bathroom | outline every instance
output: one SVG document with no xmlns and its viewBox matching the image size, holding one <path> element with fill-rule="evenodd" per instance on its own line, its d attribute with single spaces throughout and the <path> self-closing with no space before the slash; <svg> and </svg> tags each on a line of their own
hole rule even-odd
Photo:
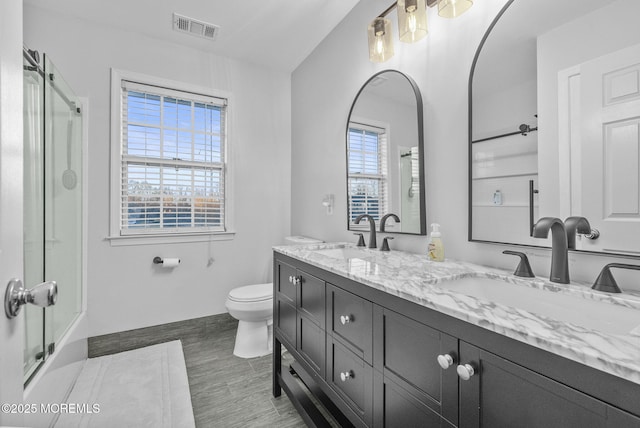
<svg viewBox="0 0 640 428">
<path fill-rule="evenodd" d="M 469 241 L 469 76 L 479 43 L 507 0 L 482 0 L 456 19 L 442 19 L 429 7 L 429 36 L 413 44 L 394 43 L 395 54 L 385 63 L 369 62 L 366 31 L 371 20 L 389 7 L 390 1 L 368 0 L 342 2 L 331 26 L 303 50 L 282 58 L 278 44 L 262 49 L 226 51 L 208 47 L 211 42 L 184 35 L 164 36 L 171 31 L 171 13 L 176 12 L 217 25 L 216 14 L 203 2 L 195 1 L 137 8 L 124 1 L 119 9 L 76 1 L 4 0 L 0 6 L 0 48 L 2 65 L 0 105 L 1 171 L 0 215 L 1 269 L 3 281 L 22 276 L 22 257 L 15 250 L 22 242 L 21 225 L 9 209 L 22 201 L 11 185 L 20 171 L 5 167 L 22 132 L 22 112 L 11 107 L 22 98 L 22 74 L 20 49 L 24 46 L 49 54 L 83 104 L 84 148 L 84 310 L 74 331 L 78 340 L 227 313 L 224 301 L 232 288 L 271 281 L 273 273 L 273 246 L 283 244 L 285 236 L 302 235 L 330 242 L 356 242 L 357 238 L 346 226 L 347 201 L 345 181 L 345 130 L 351 105 L 364 82 L 382 70 L 398 70 L 415 81 L 423 101 L 425 222 L 440 224 L 447 258 L 512 270 L 516 259 L 502 254 L 505 249 L 524 251 L 538 277 L 549 276 L 551 248 L 520 247 Z M 230 198 L 226 232 L 199 240 L 181 237 L 160 238 L 155 241 L 116 238 L 118 223 L 113 224 L 112 97 L 112 69 L 214 90 L 229 96 L 229 178 L 226 191 Z M 22 324 L 4 319 L 0 323 L 0 402 L 23 402 Z M 616 257 L 587 252 L 569 252 L 571 279 L 592 282 L 606 263 L 616 262 L 637 264 L 632 257 Z M 272 22 L 257 21 L 246 8 L 237 11 L 236 27 L 221 27 L 220 43 L 227 31 L 236 37 L 278 24 L 278 13 Z M 398 234 L 390 241 L 391 251 L 427 254 L 428 235 Z M 615 271 L 619 284 L 630 291 L 638 283 L 634 272 L 624 275 Z M 176 269 L 164 269 L 152 263 L 155 256 L 182 260 Z M 289 39 L 303 38 L 307 22 L 292 22 Z M 0 425 L 21 425 L 18 415 L 0 415 Z M 61 402 L 61 397 L 47 396 L 43 386 L 38 401 Z M 316 1 L 308 7 L 322 16 L 325 2 Z M 148 22 L 137 31 L 132 17 Z M 332 211 L 322 204 L 331 195 Z M 20 68 L 13 75 L 4 65 Z M 277 12 L 286 17 L 285 4 Z M 620 20 L 634 14 L 621 13 Z"/>
</svg>

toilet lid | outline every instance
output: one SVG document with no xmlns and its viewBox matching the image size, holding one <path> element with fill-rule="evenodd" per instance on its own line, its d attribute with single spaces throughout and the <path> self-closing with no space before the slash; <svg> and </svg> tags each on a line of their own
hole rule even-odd
<svg viewBox="0 0 640 428">
<path fill-rule="evenodd" d="M 261 301 L 271 299 L 273 295 L 273 287 L 272 283 L 267 283 L 263 284 L 260 284 L 244 286 L 232 289 L 229 293 L 228 298 L 231 300 L 240 302 L 255 301 Z"/>
</svg>

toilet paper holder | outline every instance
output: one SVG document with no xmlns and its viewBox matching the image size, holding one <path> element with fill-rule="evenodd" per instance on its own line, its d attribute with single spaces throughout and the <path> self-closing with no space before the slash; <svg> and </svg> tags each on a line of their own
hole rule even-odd
<svg viewBox="0 0 640 428">
<path fill-rule="evenodd" d="M 163 258 L 157 256 L 153 258 L 153 264 L 163 265 L 164 263 L 164 262 Z M 182 261 L 180 259 L 176 259 L 178 264 Z"/>
</svg>

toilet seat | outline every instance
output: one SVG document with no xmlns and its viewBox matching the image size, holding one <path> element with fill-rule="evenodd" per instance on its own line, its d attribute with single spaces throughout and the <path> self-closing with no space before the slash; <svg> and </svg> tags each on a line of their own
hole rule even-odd
<svg viewBox="0 0 640 428">
<path fill-rule="evenodd" d="M 272 283 L 266 283 L 264 284 L 258 284 L 239 287 L 231 290 L 228 295 L 228 300 L 236 302 L 259 302 L 269 300 L 271 300 L 273 296 L 273 287 Z"/>
</svg>

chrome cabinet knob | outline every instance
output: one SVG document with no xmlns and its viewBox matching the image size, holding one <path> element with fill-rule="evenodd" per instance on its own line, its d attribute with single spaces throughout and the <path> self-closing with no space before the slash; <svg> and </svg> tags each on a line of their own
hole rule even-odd
<svg viewBox="0 0 640 428">
<path fill-rule="evenodd" d="M 342 382 L 345 382 L 351 378 L 355 377 L 354 376 L 353 372 L 350 370 L 349 371 L 343 372 L 340 373 L 340 377 Z"/>
<path fill-rule="evenodd" d="M 348 324 L 353 320 L 351 316 L 352 315 L 343 315 L 341 316 L 340 317 L 340 321 L 342 325 L 344 325 Z"/>
<path fill-rule="evenodd" d="M 475 373 L 475 369 L 469 364 L 465 364 L 463 365 L 458 365 L 457 368 L 457 373 L 458 375 L 461 379 L 466 381 L 470 379 Z"/>
<path fill-rule="evenodd" d="M 289 276 L 289 282 L 295 285 L 299 284 L 301 281 L 300 277 L 296 276 Z"/>
<path fill-rule="evenodd" d="M 446 354 L 442 355 L 438 355 L 437 357 L 437 361 L 441 368 L 446 370 L 454 364 L 454 360 L 452 356 L 449 354 Z"/>
</svg>

